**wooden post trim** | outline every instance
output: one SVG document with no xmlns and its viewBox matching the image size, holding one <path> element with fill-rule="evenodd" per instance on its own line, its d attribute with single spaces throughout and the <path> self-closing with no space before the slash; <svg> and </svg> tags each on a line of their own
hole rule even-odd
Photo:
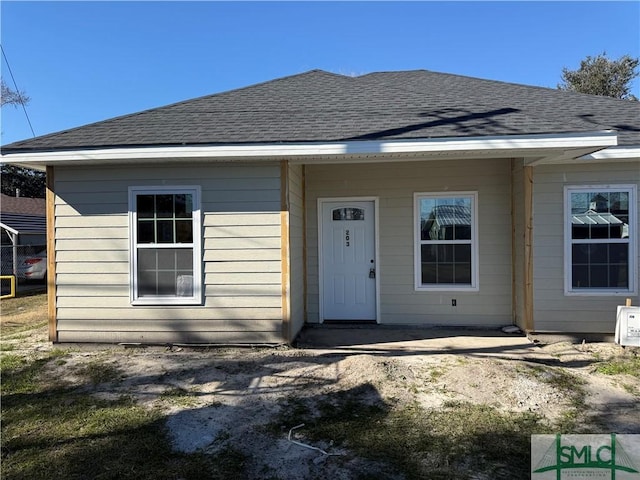
<svg viewBox="0 0 640 480">
<path fill-rule="evenodd" d="M 54 343 L 58 341 L 57 323 L 56 292 L 55 229 L 55 189 L 54 166 L 46 166 L 46 221 L 47 255 L 47 289 L 48 311 L 48 328 L 49 340 Z"/>
<path fill-rule="evenodd" d="M 303 250 L 302 254 L 303 268 L 303 310 L 304 322 L 307 323 L 308 313 L 307 304 L 308 282 L 307 273 L 308 275 L 307 260 L 307 218 L 306 185 L 306 165 L 301 165 L 302 199 L 302 246 Z"/>
<path fill-rule="evenodd" d="M 281 280 L 282 328 L 282 337 L 288 343 L 292 342 L 291 333 L 291 327 L 290 276 L 290 237 L 289 214 L 289 166 L 287 160 L 280 161 L 280 181 L 281 204 L 280 213 L 281 235 Z"/>
<path fill-rule="evenodd" d="M 511 319 L 513 324 L 517 324 L 517 310 L 518 306 L 517 297 L 517 284 L 516 280 L 517 274 L 516 264 L 517 252 L 516 212 L 517 208 L 514 185 L 516 177 L 515 172 L 515 159 L 511 159 L 511 184 L 510 188 L 511 204 L 511 275 L 511 294 L 512 300 L 511 309 L 512 315 Z"/>
<path fill-rule="evenodd" d="M 533 167 L 526 165 L 523 169 L 524 214 L 525 218 L 524 230 L 524 293 L 523 297 L 524 301 L 523 309 L 524 313 L 524 327 L 525 331 L 534 331 L 533 300 L 533 220 Z"/>
</svg>

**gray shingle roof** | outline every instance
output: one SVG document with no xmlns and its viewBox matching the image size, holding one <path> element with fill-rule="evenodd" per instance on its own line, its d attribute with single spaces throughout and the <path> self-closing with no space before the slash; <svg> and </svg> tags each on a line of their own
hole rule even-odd
<svg viewBox="0 0 640 480">
<path fill-rule="evenodd" d="M 316 70 L 108 120 L 3 146 L 2 153 L 110 147 L 316 142 L 535 134 L 574 133 L 611 129 L 619 131 L 619 145 L 640 145 L 640 102 L 629 101 L 427 71 L 381 72 L 352 77 Z"/>
<path fill-rule="evenodd" d="M 7 213 L 31 215 L 36 215 L 44 217 L 46 213 L 46 203 L 44 198 L 15 197 L 3 194 L 0 194 L 0 210 L 3 214 Z"/>
</svg>

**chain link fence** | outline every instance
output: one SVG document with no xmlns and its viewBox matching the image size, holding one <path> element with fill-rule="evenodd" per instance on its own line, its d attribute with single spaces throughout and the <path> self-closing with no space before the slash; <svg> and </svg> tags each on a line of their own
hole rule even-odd
<svg viewBox="0 0 640 480">
<path fill-rule="evenodd" d="M 16 268 L 14 271 L 14 247 L 10 245 L 1 245 L 0 265 L 1 275 L 12 275 L 17 272 L 17 280 L 18 284 L 25 283 L 24 271 L 21 267 L 26 259 L 36 256 L 42 252 L 46 252 L 46 245 L 20 245 L 16 247 Z M 44 261 L 46 262 L 46 257 Z"/>
</svg>

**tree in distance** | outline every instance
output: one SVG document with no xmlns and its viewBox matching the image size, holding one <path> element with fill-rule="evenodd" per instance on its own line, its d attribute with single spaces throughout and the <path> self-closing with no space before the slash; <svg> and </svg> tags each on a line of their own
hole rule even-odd
<svg viewBox="0 0 640 480">
<path fill-rule="evenodd" d="M 11 89 L 5 82 L 3 78 L 0 82 L 1 88 L 0 97 L 0 101 L 2 108 L 6 105 L 12 105 L 16 107 L 20 105 L 27 105 L 31 99 L 23 92 Z"/>
<path fill-rule="evenodd" d="M 21 196 L 33 198 L 45 198 L 46 173 L 14 165 L 2 164 L 0 165 L 1 185 L 1 190 L 3 194 L 13 196 Z M 0 96 L 1 107 L 10 106 L 18 107 L 28 105 L 30 98 L 25 93 L 11 88 L 2 79 L 0 82 L 1 89 Z"/>
<path fill-rule="evenodd" d="M 640 60 L 625 54 L 617 60 L 608 59 L 605 51 L 604 52 L 595 57 L 587 56 L 580 64 L 580 68 L 576 70 L 571 70 L 565 67 L 562 71 L 562 83 L 558 85 L 558 89 L 628 100 L 638 101 L 638 98 L 631 93 L 631 82 L 640 75 L 637 70 Z"/>
</svg>

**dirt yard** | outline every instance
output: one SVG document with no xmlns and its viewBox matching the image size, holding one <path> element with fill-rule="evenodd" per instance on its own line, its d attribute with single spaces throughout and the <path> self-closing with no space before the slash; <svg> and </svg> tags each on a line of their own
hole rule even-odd
<svg viewBox="0 0 640 480">
<path fill-rule="evenodd" d="M 174 348 L 165 347 L 127 348 L 120 346 L 94 348 L 53 345 L 46 340 L 43 326 L 2 340 L 4 346 L 10 345 L 11 353 L 36 359 L 61 349 L 66 352 L 55 361 L 48 362 L 41 378 L 66 387 L 77 388 L 96 398 L 113 399 L 131 395 L 139 404 L 163 411 L 170 440 L 175 451 L 214 453 L 232 445 L 246 454 L 245 478 L 301 479 L 404 478 L 398 470 L 351 451 L 349 443 L 307 434 L 306 423 L 327 414 L 327 402 L 337 402 L 346 391 L 361 407 L 385 405 L 419 408 L 419 412 L 434 412 L 457 405 L 478 405 L 506 415 L 530 414 L 551 428 L 572 428 L 574 434 L 580 431 L 601 432 L 640 433 L 640 379 L 633 371 L 607 372 L 605 367 L 620 359 L 633 361 L 631 369 L 637 368 L 637 350 L 602 343 L 532 345 L 528 355 L 479 355 L 475 352 L 427 354 L 417 351 L 292 348 Z M 350 410 L 350 415 L 359 416 L 358 410 Z"/>
</svg>

